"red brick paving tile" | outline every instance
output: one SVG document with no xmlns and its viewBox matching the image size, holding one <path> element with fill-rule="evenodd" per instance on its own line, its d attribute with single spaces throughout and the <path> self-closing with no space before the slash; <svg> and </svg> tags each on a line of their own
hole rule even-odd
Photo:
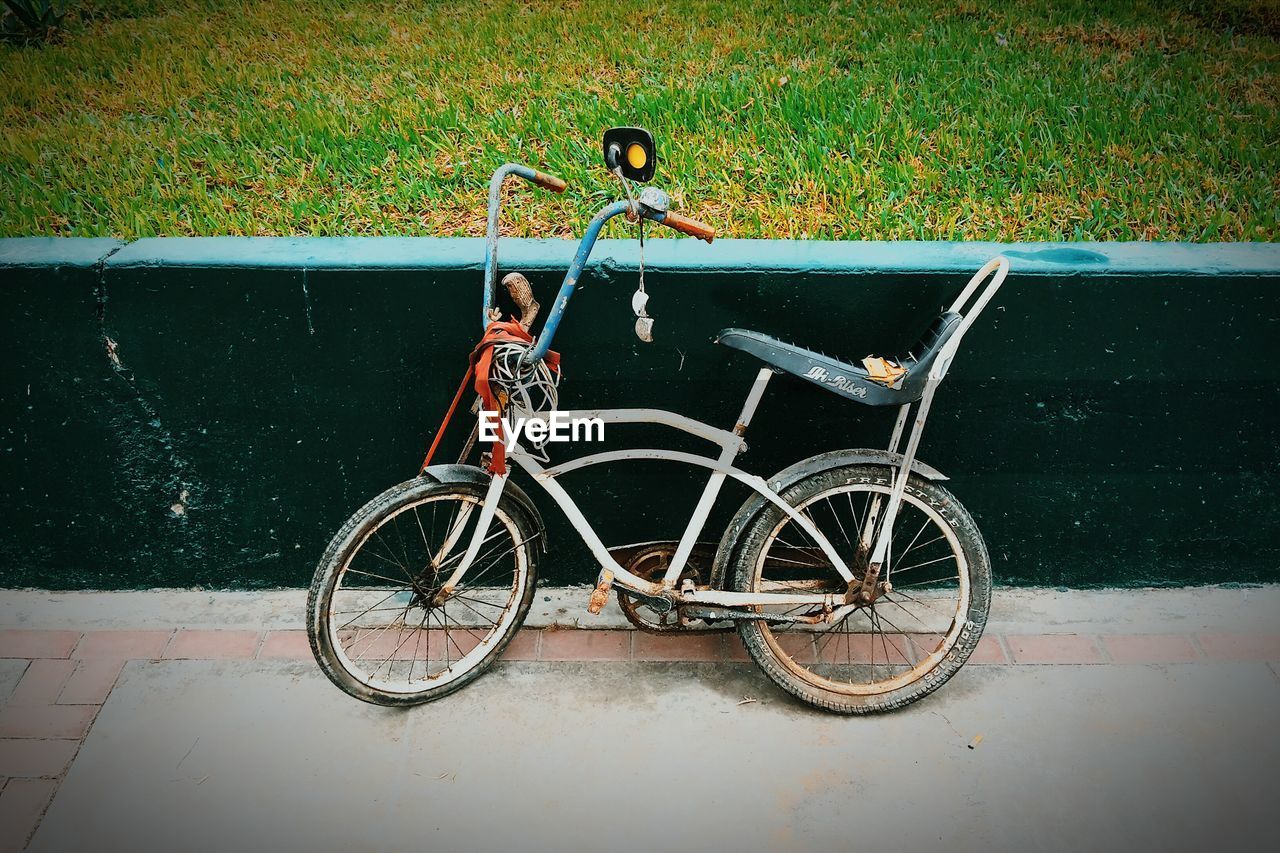
<svg viewBox="0 0 1280 853">
<path fill-rule="evenodd" d="M 88 704 L 98 705 L 103 704 L 114 686 L 125 663 L 124 660 L 102 658 L 80 661 L 74 672 L 64 686 L 57 700 L 59 704 L 83 705 Z"/>
<path fill-rule="evenodd" d="M 32 661 L 8 700 L 9 704 L 40 705 L 52 704 L 57 698 L 63 686 L 75 668 L 77 661 L 66 659 L 41 659 Z"/>
<path fill-rule="evenodd" d="M 119 659 L 159 659 L 171 635 L 170 631 L 98 631 L 85 634 L 71 656 L 77 658 L 103 657 Z"/>
<path fill-rule="evenodd" d="M 259 653 L 259 658 L 311 658 L 312 654 L 307 635 L 305 631 L 272 631 L 267 633 Z"/>
<path fill-rule="evenodd" d="M 1016 663 L 1025 664 L 1095 664 L 1104 662 L 1101 651 L 1092 636 L 1087 635 L 1065 634 L 1053 634 L 1051 635 L 1006 635 L 1005 639 Z"/>
<path fill-rule="evenodd" d="M 798 663 L 808 664 L 816 661 L 813 643 L 816 637 L 818 643 L 823 642 L 824 632 L 802 631 L 789 632 L 785 631 L 773 634 L 780 644 Z M 725 659 L 731 661 L 753 661 L 736 631 L 730 634 L 723 635 Z"/>
<path fill-rule="evenodd" d="M 261 636 L 259 632 L 234 630 L 184 630 L 177 631 L 163 652 L 164 659 L 207 659 L 252 658 L 256 652 Z"/>
<path fill-rule="evenodd" d="M 70 763 L 80 744 L 79 740 L 63 739 L 0 739 L 0 765 L 8 777 L 55 777 L 61 775 Z"/>
<path fill-rule="evenodd" d="M 967 662 L 975 664 L 1008 664 L 1009 660 L 997 635 L 991 634 L 982 637 Z"/>
<path fill-rule="evenodd" d="M 540 631 L 533 629 L 525 629 L 519 631 L 504 651 L 503 660 L 531 661 L 537 660 Z"/>
<path fill-rule="evenodd" d="M 80 640 L 80 632 L 13 629 L 0 630 L 0 658 L 67 658 Z"/>
<path fill-rule="evenodd" d="M 633 659 L 641 661 L 719 661 L 724 659 L 722 637 L 718 634 L 659 635 L 640 632 L 634 632 Z"/>
<path fill-rule="evenodd" d="M 1200 645 L 1207 659 L 1219 661 L 1259 661 L 1280 662 L 1280 634 L 1267 634 L 1257 633 L 1245 634 L 1208 633 L 1196 635 Z"/>
<path fill-rule="evenodd" d="M 0 851 L 19 851 L 24 849 L 29 838 L 38 825 L 57 788 L 57 782 L 50 780 L 22 779 L 11 779 L 0 794 Z"/>
<path fill-rule="evenodd" d="M 630 656 L 631 631 L 566 629 L 544 631 L 542 636 L 541 659 L 547 661 L 613 661 L 628 660 Z"/>
<path fill-rule="evenodd" d="M 9 704 L 0 711 L 0 738 L 82 738 L 90 726 L 99 706 L 89 705 L 21 705 Z"/>
<path fill-rule="evenodd" d="M 796 663 L 805 664 L 813 663 L 817 661 L 816 647 L 821 645 L 825 642 L 828 632 L 820 630 L 816 631 L 799 630 L 797 631 L 778 631 L 774 636 L 779 645 Z M 835 644 L 835 639 L 831 639 L 831 644 Z"/>
<path fill-rule="evenodd" d="M 1113 662 L 1121 664 L 1156 664 L 1194 662 L 1201 658 L 1186 635 L 1170 634 L 1156 635 L 1110 635 L 1102 637 L 1102 642 Z"/>
<path fill-rule="evenodd" d="M 1010 662 L 998 636 L 994 634 L 985 634 L 979 641 L 978 645 L 968 659 L 966 663 L 979 664 L 1006 664 Z M 943 634 L 933 634 L 915 633 L 906 635 L 910 638 L 913 654 L 913 660 L 921 660 L 934 652 L 943 640 Z"/>
</svg>

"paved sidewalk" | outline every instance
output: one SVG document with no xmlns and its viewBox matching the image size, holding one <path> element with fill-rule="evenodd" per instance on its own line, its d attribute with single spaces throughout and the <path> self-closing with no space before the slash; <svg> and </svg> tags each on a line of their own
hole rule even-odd
<svg viewBox="0 0 1280 853">
<path fill-rule="evenodd" d="M 734 634 L 668 638 L 620 630 L 576 630 L 584 590 L 542 590 L 538 611 L 495 670 L 456 696 L 415 710 L 395 711 L 359 704 L 331 687 L 309 659 L 298 592 L 251 594 L 180 592 L 70 594 L 0 591 L 0 850 L 110 850 L 549 849 L 848 849 L 853 843 L 909 849 L 1241 848 L 1269 833 L 1280 753 L 1280 587 L 1241 589 L 1085 592 L 998 590 L 992 624 L 971 664 L 935 696 L 893 715 L 855 720 L 822 715 L 797 706 L 752 668 Z"/>
</svg>

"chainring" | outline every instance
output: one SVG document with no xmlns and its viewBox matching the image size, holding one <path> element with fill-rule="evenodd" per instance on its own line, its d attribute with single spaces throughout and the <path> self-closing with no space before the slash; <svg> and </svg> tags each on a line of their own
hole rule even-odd
<svg viewBox="0 0 1280 853">
<path fill-rule="evenodd" d="M 655 634 L 724 632 L 732 630 L 732 625 L 722 627 L 710 625 L 698 619 L 695 624 L 682 625 L 676 608 L 660 613 L 640 599 L 620 587 L 615 587 L 619 606 L 626 618 L 640 630 Z M 665 574 L 677 549 L 672 545 L 662 544 L 649 547 L 636 553 L 624 566 L 629 572 L 651 582 L 660 581 Z M 701 584 L 703 567 L 697 566 L 691 558 L 686 564 L 677 584 L 690 579 L 695 585 Z"/>
</svg>

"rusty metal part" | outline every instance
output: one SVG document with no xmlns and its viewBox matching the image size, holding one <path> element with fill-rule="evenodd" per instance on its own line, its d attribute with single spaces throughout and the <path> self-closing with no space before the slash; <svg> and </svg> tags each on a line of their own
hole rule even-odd
<svg viewBox="0 0 1280 853">
<path fill-rule="evenodd" d="M 520 312 L 518 323 L 525 331 L 529 330 L 537 316 L 540 307 L 533 294 L 532 288 L 527 278 L 517 272 L 512 272 L 503 277 L 502 284 L 513 300 Z"/>
<path fill-rule="evenodd" d="M 614 577 L 612 572 L 606 569 L 601 571 L 596 588 L 591 593 L 587 611 L 593 615 L 599 614 L 607 601 L 609 593 L 613 583 Z"/>
<path fill-rule="evenodd" d="M 713 626 L 695 618 L 695 624 L 690 624 L 683 611 L 661 610 L 653 600 L 635 594 L 620 587 L 617 592 L 618 603 L 623 613 L 630 622 L 642 631 L 658 634 L 681 633 L 717 633 L 732 630 L 731 626 Z M 635 552 L 623 565 L 628 571 L 651 582 L 661 582 L 676 551 L 675 543 L 655 543 Z M 677 582 L 677 589 L 687 584 L 696 586 L 701 584 L 703 566 L 690 559 Z"/>
<path fill-rule="evenodd" d="M 860 583 L 854 582 L 850 583 L 851 591 L 857 584 L 857 590 L 853 602 L 848 601 L 848 593 L 846 597 L 846 603 L 854 603 L 869 605 L 877 598 L 880 593 L 878 582 L 882 566 L 878 563 L 873 563 L 869 565 Z"/>
<path fill-rule="evenodd" d="M 474 448 L 478 437 L 478 431 L 479 423 L 478 420 L 473 424 L 469 435 L 459 455 L 457 462 L 459 464 L 463 464 Z"/>
<path fill-rule="evenodd" d="M 665 225 L 686 234 L 705 241 L 710 244 L 716 235 L 716 231 L 714 227 L 685 216 L 676 213 L 668 210 L 659 222 Z"/>
<path fill-rule="evenodd" d="M 563 193 L 567 187 L 567 182 L 560 178 L 540 171 L 535 171 L 533 177 L 529 179 L 535 184 L 556 193 Z"/>
<path fill-rule="evenodd" d="M 430 608 L 441 607 L 451 598 L 454 588 L 445 583 L 432 598 L 430 602 Z"/>
<path fill-rule="evenodd" d="M 863 578 L 854 580 L 849 583 L 844 595 L 845 605 L 867 606 L 871 605 L 881 597 L 893 591 L 893 586 L 889 580 L 876 582 L 880 574 L 879 567 L 871 567 Z"/>
</svg>

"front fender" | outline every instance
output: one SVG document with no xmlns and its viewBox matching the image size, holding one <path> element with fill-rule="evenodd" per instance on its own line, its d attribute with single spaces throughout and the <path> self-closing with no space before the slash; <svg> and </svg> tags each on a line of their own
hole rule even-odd
<svg viewBox="0 0 1280 853">
<path fill-rule="evenodd" d="M 421 472 L 420 476 L 438 483 L 466 483 L 476 485 L 482 488 L 488 488 L 492 475 L 488 472 L 476 466 L 460 464 L 439 464 L 429 466 Z M 547 542 L 546 527 L 536 506 L 520 486 L 509 478 L 503 489 L 503 498 L 510 498 L 518 504 L 541 534 L 539 538 L 543 553 L 547 551 Z"/>
<path fill-rule="evenodd" d="M 804 459 L 767 478 L 767 485 L 776 493 L 780 493 L 792 485 L 819 471 L 829 468 L 861 464 L 871 464 L 900 468 L 904 459 L 902 454 L 879 449 L 856 448 L 831 451 Z M 742 533 L 770 503 L 765 497 L 753 492 L 740 508 L 727 527 L 717 547 L 710 578 L 712 589 L 721 588 L 737 542 Z M 914 459 L 911 472 L 930 480 L 941 481 L 949 479 L 933 467 Z"/>
</svg>

